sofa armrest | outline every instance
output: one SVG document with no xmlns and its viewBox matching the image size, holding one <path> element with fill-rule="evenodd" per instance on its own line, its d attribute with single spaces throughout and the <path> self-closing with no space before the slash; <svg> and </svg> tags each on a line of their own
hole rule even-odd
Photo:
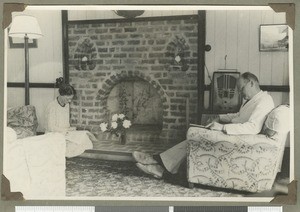
<svg viewBox="0 0 300 212">
<path fill-rule="evenodd" d="M 187 156 L 188 162 L 188 178 L 189 182 L 224 188 L 248 191 L 253 192 L 257 192 L 271 189 L 277 173 L 281 158 L 280 153 L 285 149 L 281 142 L 269 138 L 264 135 L 241 135 L 239 136 L 227 135 L 221 132 L 198 128 L 189 128 L 187 137 L 189 141 L 188 142 L 188 152 Z"/>
<path fill-rule="evenodd" d="M 4 160 L 4 173 L 10 181 L 12 191 L 21 191 L 26 199 L 52 197 L 65 197 L 66 187 L 65 171 L 66 167 L 66 161 L 65 157 L 66 143 L 64 135 L 59 133 L 49 133 L 44 135 L 27 137 L 22 139 L 18 139 L 14 142 L 6 143 L 6 150 Z"/>
<path fill-rule="evenodd" d="M 60 133 L 47 133 L 47 134 L 20 139 L 20 142 L 22 142 L 29 171 L 31 178 L 31 184 L 30 195 L 27 196 L 31 198 L 40 197 L 48 196 L 46 197 L 61 196 L 65 196 L 65 184 L 66 186 L 65 175 L 66 161 L 65 157 L 66 145 L 65 136 Z"/>
</svg>

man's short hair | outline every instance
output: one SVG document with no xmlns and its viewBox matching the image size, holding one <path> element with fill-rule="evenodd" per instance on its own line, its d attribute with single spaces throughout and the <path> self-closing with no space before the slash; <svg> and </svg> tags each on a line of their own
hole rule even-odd
<svg viewBox="0 0 300 212">
<path fill-rule="evenodd" d="M 253 81 L 257 83 L 258 85 L 259 83 L 259 81 L 257 77 L 253 74 L 249 72 L 246 72 L 242 74 L 241 77 L 245 80 L 249 81 Z"/>
</svg>

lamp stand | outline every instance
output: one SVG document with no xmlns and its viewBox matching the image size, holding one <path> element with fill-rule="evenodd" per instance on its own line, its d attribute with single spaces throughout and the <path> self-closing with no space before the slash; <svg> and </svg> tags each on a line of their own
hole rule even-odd
<svg viewBox="0 0 300 212">
<path fill-rule="evenodd" d="M 25 58 L 25 105 L 29 105 L 30 104 L 29 89 L 29 59 L 28 42 L 28 37 L 29 36 L 25 35 L 24 39 L 25 43 L 24 41 Z"/>
<path fill-rule="evenodd" d="M 20 15 L 17 15 L 13 18 L 9 32 L 8 36 L 13 37 L 20 38 L 24 38 L 25 63 L 25 77 L 24 81 L 25 95 L 25 105 L 29 105 L 30 103 L 30 97 L 29 90 L 30 92 L 29 73 L 29 51 L 28 42 L 29 38 L 32 39 L 37 39 L 43 36 L 40 27 L 36 18 L 32 16 L 24 14 Z"/>
</svg>

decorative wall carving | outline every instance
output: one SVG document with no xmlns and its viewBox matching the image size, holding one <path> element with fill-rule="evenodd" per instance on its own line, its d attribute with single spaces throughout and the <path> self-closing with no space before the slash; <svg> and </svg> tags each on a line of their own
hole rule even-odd
<svg viewBox="0 0 300 212">
<path fill-rule="evenodd" d="M 89 38 L 83 38 L 78 41 L 77 46 L 74 57 L 76 60 L 75 68 L 78 70 L 94 70 L 96 66 L 96 62 L 95 60 L 97 57 L 97 51 L 95 43 Z"/>
<path fill-rule="evenodd" d="M 169 57 L 170 57 L 170 70 L 176 70 L 187 71 L 189 68 L 187 57 L 189 57 L 190 56 L 189 47 L 188 43 L 187 43 L 185 38 L 181 35 L 176 35 L 171 42 L 167 45 L 167 49 L 166 56 Z"/>
</svg>

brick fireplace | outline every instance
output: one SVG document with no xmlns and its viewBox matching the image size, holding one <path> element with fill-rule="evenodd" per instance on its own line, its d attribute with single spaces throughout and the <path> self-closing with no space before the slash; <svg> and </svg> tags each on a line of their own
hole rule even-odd
<svg viewBox="0 0 300 212">
<path fill-rule="evenodd" d="M 68 22 L 69 52 L 69 80 L 77 92 L 76 98 L 71 105 L 71 124 L 77 128 L 90 130 L 104 140 L 111 139 L 109 134 L 100 132 L 99 123 L 107 122 L 112 113 L 118 112 L 118 92 L 125 91 L 128 98 L 128 117 L 132 119 L 133 125 L 127 138 L 128 142 L 168 142 L 177 143 L 185 138 L 187 122 L 196 123 L 198 94 L 197 79 L 198 34 L 197 29 L 197 16 L 176 16 L 172 17 L 160 17 L 127 19 L 81 21 L 72 21 Z"/>
</svg>

